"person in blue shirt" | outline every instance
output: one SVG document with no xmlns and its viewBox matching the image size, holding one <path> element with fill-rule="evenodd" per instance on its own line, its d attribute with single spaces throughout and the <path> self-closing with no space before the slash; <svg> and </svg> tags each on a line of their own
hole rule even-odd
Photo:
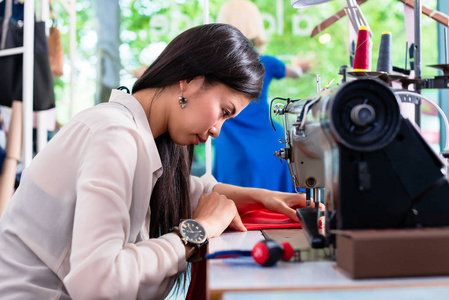
<svg viewBox="0 0 449 300">
<path fill-rule="evenodd" d="M 281 79 L 286 77 L 299 78 L 309 69 L 309 61 L 298 61 L 293 65 L 287 65 L 276 57 L 268 55 L 261 55 L 260 58 L 265 68 L 265 73 L 262 92 L 257 102 L 252 103 L 240 114 L 235 118 L 228 120 L 222 128 L 221 135 L 214 140 L 215 156 L 213 174 L 218 181 L 248 187 L 254 187 L 287 192 L 294 192 L 295 188 L 291 179 L 287 163 L 281 163 L 279 159 L 272 154 L 283 146 L 278 141 L 284 138 L 284 131 L 278 126 L 274 132 L 269 117 L 268 90 L 272 79 Z M 264 53 L 264 48 L 267 43 L 262 17 L 258 8 L 253 2 L 246 0 L 234 0 L 226 3 L 221 7 L 217 17 L 217 22 L 229 24 L 236 27 L 251 41 L 253 45 L 260 53 Z"/>
</svg>

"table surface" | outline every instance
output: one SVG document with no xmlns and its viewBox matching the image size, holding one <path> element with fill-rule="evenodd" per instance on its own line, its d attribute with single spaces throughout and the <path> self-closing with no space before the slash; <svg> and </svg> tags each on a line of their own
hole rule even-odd
<svg viewBox="0 0 449 300">
<path fill-rule="evenodd" d="M 248 292 L 227 292 L 223 293 L 222 300 L 247 300 L 251 299 L 264 300 L 291 300 L 295 299 L 308 300 L 347 300 L 351 299 L 376 300 L 395 300 L 399 299 L 416 300 L 424 300 L 447 299 L 449 298 L 449 287 L 408 287 L 404 288 L 372 289 L 348 290 L 334 290 L 312 291 L 280 291 Z"/>
<path fill-rule="evenodd" d="M 261 292 L 276 291 L 276 299 L 284 294 L 290 297 L 289 293 L 312 292 L 321 293 L 332 290 L 341 290 L 345 291 L 352 290 L 384 290 L 383 295 L 385 299 L 391 294 L 398 293 L 399 288 L 416 288 L 427 289 L 423 294 L 429 295 L 429 289 L 434 292 L 435 299 L 441 299 L 440 293 L 446 293 L 449 297 L 449 276 L 433 277 L 396 278 L 376 279 L 351 279 L 338 269 L 335 262 L 329 259 L 325 259 L 322 250 L 313 250 L 309 248 L 301 229 L 277 230 L 252 231 L 244 232 L 225 232 L 219 237 L 210 240 L 209 247 L 209 254 L 218 251 L 238 249 L 243 250 L 251 250 L 256 243 L 264 239 L 264 235 L 278 241 L 288 240 L 295 249 L 302 249 L 301 256 L 302 262 L 280 262 L 274 267 L 263 267 L 255 263 L 251 257 L 239 258 L 216 259 L 208 260 L 208 288 L 210 299 L 241 299 L 250 292 L 252 298 Z M 275 299 L 273 298 L 260 298 L 257 299 Z M 229 298 L 232 294 L 234 298 Z"/>
</svg>

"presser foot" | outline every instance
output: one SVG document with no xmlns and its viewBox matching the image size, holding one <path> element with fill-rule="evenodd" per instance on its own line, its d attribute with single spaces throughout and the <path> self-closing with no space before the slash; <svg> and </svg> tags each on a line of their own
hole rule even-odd
<svg viewBox="0 0 449 300">
<path fill-rule="evenodd" d="M 300 208 L 296 210 L 298 216 L 300 220 L 302 228 L 309 243 L 312 248 L 323 248 L 327 246 L 326 240 L 324 236 L 319 233 L 317 213 L 318 210 L 315 208 L 308 207 L 306 208 Z"/>
</svg>

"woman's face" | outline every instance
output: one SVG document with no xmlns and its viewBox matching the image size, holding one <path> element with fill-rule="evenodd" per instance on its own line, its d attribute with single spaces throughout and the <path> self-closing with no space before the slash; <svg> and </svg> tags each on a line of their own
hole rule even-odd
<svg viewBox="0 0 449 300">
<path fill-rule="evenodd" d="M 169 133 L 174 142 L 180 145 L 198 144 L 207 140 L 209 136 L 218 137 L 222 126 L 225 121 L 236 116 L 249 104 L 250 100 L 249 96 L 240 92 L 234 90 L 223 84 L 219 83 L 212 86 L 203 87 L 204 77 L 197 77 L 190 81 L 181 81 L 182 95 L 188 100 L 184 109 L 178 104 L 168 126 Z"/>
</svg>

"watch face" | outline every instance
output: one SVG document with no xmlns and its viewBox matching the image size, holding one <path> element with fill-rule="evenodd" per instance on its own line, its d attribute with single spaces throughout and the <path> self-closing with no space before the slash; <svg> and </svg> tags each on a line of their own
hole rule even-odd
<svg viewBox="0 0 449 300">
<path fill-rule="evenodd" d="M 180 230 L 183 236 L 187 237 L 189 242 L 196 244 L 202 244 L 206 239 L 206 234 L 204 228 L 197 222 L 193 220 L 186 220 L 180 223 Z"/>
</svg>

